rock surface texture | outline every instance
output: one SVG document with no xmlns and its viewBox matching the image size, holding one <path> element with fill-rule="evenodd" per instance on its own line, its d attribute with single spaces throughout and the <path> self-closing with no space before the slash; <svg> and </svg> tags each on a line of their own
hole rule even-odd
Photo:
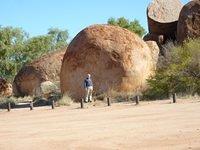
<svg viewBox="0 0 200 150">
<path fill-rule="evenodd" d="M 13 83 L 14 89 L 14 93 L 16 96 L 35 95 L 36 89 L 41 86 L 40 85 L 42 82 L 49 81 L 53 82 L 58 81 L 59 81 L 60 71 L 61 66 L 63 57 L 66 49 L 65 47 L 64 50 L 59 50 L 52 53 L 48 54 L 29 64 L 23 67 L 18 73 L 15 78 Z"/>
<path fill-rule="evenodd" d="M 191 38 L 200 37 L 200 0 L 194 0 L 187 3 L 182 9 L 179 18 L 177 29 L 177 38 L 178 42 L 182 43 L 182 42 L 188 38 Z"/>
<path fill-rule="evenodd" d="M 127 91 L 132 92 L 144 89 L 146 86 L 146 80 L 152 73 L 154 71 L 155 65 L 154 59 L 155 57 L 146 43 L 139 37 L 135 34 L 125 29 L 116 26 L 106 25 L 93 25 L 82 30 L 73 40 L 68 47 L 63 59 L 60 78 L 61 76 L 61 89 L 62 93 L 67 93 L 75 99 L 79 100 L 84 97 L 85 91 L 83 85 L 84 79 L 88 73 L 90 73 L 93 81 L 95 93 L 101 94 L 110 90 L 123 91 Z"/>
<path fill-rule="evenodd" d="M 154 41 L 146 41 L 146 43 L 150 49 L 151 55 L 152 57 L 152 61 L 153 65 L 151 66 L 154 66 L 153 70 L 156 70 L 156 68 L 159 56 L 159 52 L 160 50 L 156 42 Z"/>
</svg>

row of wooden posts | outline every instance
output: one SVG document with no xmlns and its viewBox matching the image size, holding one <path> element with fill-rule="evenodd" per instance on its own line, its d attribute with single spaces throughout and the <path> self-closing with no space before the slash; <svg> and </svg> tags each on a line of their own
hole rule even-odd
<svg viewBox="0 0 200 150">
<path fill-rule="evenodd" d="M 137 106 L 139 103 L 140 98 L 138 95 L 135 97 L 135 102 Z M 81 99 L 81 100 L 80 104 L 82 109 L 84 108 L 84 99 Z M 110 106 L 111 106 L 111 101 L 109 97 L 107 97 L 107 105 Z M 54 109 L 55 109 L 55 101 L 53 100 L 51 104 L 51 108 Z M 173 103 L 176 103 L 176 93 L 174 93 L 173 96 Z M 8 111 L 12 110 L 11 109 L 11 105 L 12 104 L 8 103 L 7 108 Z M 30 105 L 30 110 L 33 110 L 33 103 L 31 100 Z"/>
</svg>

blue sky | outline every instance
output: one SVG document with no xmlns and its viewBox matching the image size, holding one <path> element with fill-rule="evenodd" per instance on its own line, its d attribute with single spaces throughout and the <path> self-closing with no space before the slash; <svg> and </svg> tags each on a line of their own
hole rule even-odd
<svg viewBox="0 0 200 150">
<path fill-rule="evenodd" d="M 34 36 L 43 34 L 47 33 L 47 30 L 52 27 L 57 27 L 63 29 L 67 29 L 70 35 L 70 40 L 80 31 L 84 28 L 90 25 L 95 24 L 99 24 L 106 23 L 108 18 L 113 17 L 117 18 L 123 16 L 131 20 L 138 19 L 142 25 L 147 31 L 146 10 L 147 6 L 151 0 L 140 0 L 138 1 L 130 0 L 72 0 L 1 0 L 0 15 L 0 25 L 5 26 L 21 27 L 31 35 L 29 36 Z M 190 0 L 182 0 L 183 5 Z"/>
</svg>

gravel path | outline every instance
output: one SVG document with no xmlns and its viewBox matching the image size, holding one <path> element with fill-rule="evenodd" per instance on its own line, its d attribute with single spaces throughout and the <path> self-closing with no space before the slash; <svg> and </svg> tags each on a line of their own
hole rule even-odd
<svg viewBox="0 0 200 150">
<path fill-rule="evenodd" d="M 89 106 L 85 109 L 78 109 L 79 105 L 75 104 L 70 107 L 62 107 L 51 110 L 50 107 L 45 107 L 35 108 L 32 112 L 28 109 L 15 109 L 8 113 L 4 110 L 0 110 L 0 150 L 69 150 L 73 149 L 94 150 L 103 149 L 107 150 L 130 149 L 134 149 L 173 150 L 183 150 L 189 149 L 200 150 L 200 100 L 179 100 L 177 104 L 172 104 L 167 99 L 166 101 L 146 102 L 142 102 L 138 107 L 133 104 L 123 103 L 114 104 L 110 107 L 106 107 L 105 104 L 99 104 L 95 106 Z"/>
</svg>

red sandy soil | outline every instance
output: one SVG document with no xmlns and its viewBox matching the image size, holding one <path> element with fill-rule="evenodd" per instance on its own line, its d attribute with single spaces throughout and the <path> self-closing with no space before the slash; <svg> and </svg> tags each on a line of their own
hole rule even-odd
<svg viewBox="0 0 200 150">
<path fill-rule="evenodd" d="M 134 149 L 141 150 L 145 149 L 162 150 L 185 150 L 187 149 L 200 150 L 200 100 L 179 100 L 177 104 L 173 104 L 168 100 L 163 101 L 142 102 L 137 107 L 132 103 L 116 103 L 109 107 L 108 108 L 104 102 L 95 106 L 91 105 L 84 109 L 80 109 L 78 104 L 74 104 L 69 107 L 60 107 L 53 110 L 49 107 L 43 107 L 35 108 L 32 112 L 28 108 L 20 109 L 15 109 L 8 112 L 5 110 L 0 110 L 0 150 L 72 150 L 81 149 L 88 150 L 88 149 L 95 150 L 104 149 L 102 150 Z"/>
</svg>

